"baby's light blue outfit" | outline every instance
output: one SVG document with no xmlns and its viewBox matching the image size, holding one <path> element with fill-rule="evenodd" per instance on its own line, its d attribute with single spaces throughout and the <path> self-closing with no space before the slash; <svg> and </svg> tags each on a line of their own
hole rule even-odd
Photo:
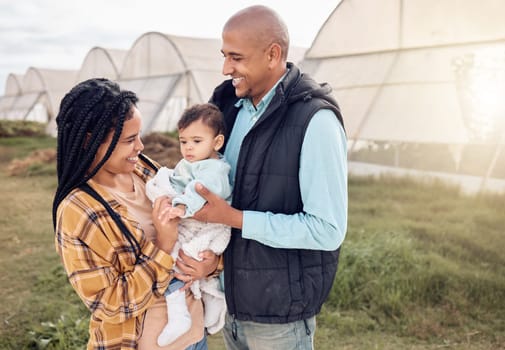
<svg viewBox="0 0 505 350">
<path fill-rule="evenodd" d="M 153 178 L 146 183 L 146 194 L 153 203 L 160 196 L 166 195 L 172 198 L 172 205 L 184 204 L 186 208 L 184 215 L 178 226 L 178 240 L 172 252 L 172 256 L 176 259 L 180 248 L 193 259 L 201 260 L 199 253 L 205 250 L 210 250 L 219 255 L 223 253 L 229 241 L 231 233 L 231 227 L 215 223 L 205 223 L 190 218 L 202 208 L 206 201 L 195 191 L 195 184 L 200 183 L 211 191 L 227 201 L 231 200 L 231 193 L 232 189 L 229 180 L 230 166 L 221 155 L 219 159 L 211 158 L 199 161 L 192 162 L 182 159 L 173 170 L 162 166 Z M 217 277 L 194 281 L 190 288 L 195 298 L 202 298 L 205 307 L 204 318 L 204 324 L 210 334 L 216 333 L 223 327 L 226 310 L 225 298 Z M 177 289 L 177 283 L 167 291 L 166 295 L 170 294 L 171 289 Z M 167 307 L 171 301 L 167 297 Z"/>
<path fill-rule="evenodd" d="M 204 206 L 205 200 L 195 191 L 195 184 L 198 182 L 202 184 L 212 192 L 218 195 L 225 200 L 229 200 L 231 195 L 231 188 L 229 181 L 228 175 L 230 171 L 230 166 L 221 156 L 220 160 L 211 158 L 199 161 L 192 162 L 182 159 L 176 166 L 170 178 L 170 182 L 177 194 L 172 200 L 173 205 L 182 204 L 186 205 L 186 212 L 184 218 L 191 217 Z"/>
</svg>

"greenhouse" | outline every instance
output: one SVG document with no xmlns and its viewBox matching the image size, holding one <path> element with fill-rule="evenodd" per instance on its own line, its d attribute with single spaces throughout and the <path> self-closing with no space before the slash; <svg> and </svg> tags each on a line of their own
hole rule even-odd
<svg viewBox="0 0 505 350">
<path fill-rule="evenodd" d="M 0 112 L 3 119 L 36 121 L 43 123 L 47 123 L 55 117 L 58 111 L 60 102 L 65 93 L 71 88 L 75 81 L 77 73 L 76 71 L 68 70 L 45 69 L 30 67 L 22 77 L 12 74 L 9 75 L 6 84 L 6 92 L 0 101 Z M 48 132 L 52 134 L 51 129 L 49 122 L 48 127 Z"/>
<path fill-rule="evenodd" d="M 13 107 L 17 99 L 22 93 L 22 81 L 23 77 L 20 75 L 12 74 L 12 73 L 8 75 L 6 82 L 4 95 L 0 97 L 0 119 L 13 120 L 20 119 L 18 114 L 14 113 Z"/>
<path fill-rule="evenodd" d="M 87 54 L 84 59 L 78 74 L 76 81 L 78 82 L 95 77 L 102 77 L 114 80 L 118 79 L 123 63 L 128 51 L 126 50 L 102 48 L 103 47 L 93 47 Z"/>
<path fill-rule="evenodd" d="M 134 91 L 139 97 L 139 108 L 142 112 L 144 123 L 143 132 L 162 131 L 173 131 L 183 109 L 190 104 L 208 101 L 213 88 L 223 80 L 221 70 L 220 39 L 204 39 L 175 36 L 156 32 L 149 32 L 138 38 L 129 50 L 124 62 L 119 81 L 122 88 Z"/>
<path fill-rule="evenodd" d="M 0 98 L 0 119 L 33 120 L 48 124 L 47 133 L 56 136 L 56 127 L 55 118 L 57 114 L 60 100 L 69 89 L 78 82 L 94 77 L 104 77 L 119 82 L 122 88 L 134 91 L 139 97 L 138 105 L 144 120 L 143 134 L 158 131 L 173 131 L 184 108 L 191 104 L 207 102 L 214 88 L 225 79 L 221 72 L 222 68 L 221 39 L 211 39 L 177 36 L 156 32 L 149 32 L 140 36 L 129 50 L 94 47 L 88 51 L 78 71 L 69 71 L 31 68 L 22 76 L 12 74 L 7 78 L 5 95 Z M 306 48 L 291 47 L 289 58 L 295 62 L 302 61 Z"/>
<path fill-rule="evenodd" d="M 302 67 L 318 80 L 329 82 L 342 109 L 349 139 L 349 161 L 407 169 L 458 174 L 463 181 L 475 180 L 474 187 L 505 186 L 494 179 L 505 179 L 505 128 L 505 102 L 500 95 L 505 89 L 505 27 L 501 18 L 505 10 L 505 2 L 494 0 L 480 1 L 438 0 L 401 0 L 363 1 L 343 0 L 325 22 L 306 54 Z"/>
</svg>

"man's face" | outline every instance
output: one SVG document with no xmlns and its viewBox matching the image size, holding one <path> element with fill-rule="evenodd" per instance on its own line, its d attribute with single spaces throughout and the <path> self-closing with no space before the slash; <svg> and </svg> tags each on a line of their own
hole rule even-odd
<svg viewBox="0 0 505 350">
<path fill-rule="evenodd" d="M 266 93 L 272 88 L 276 81 L 270 71 L 269 62 L 270 64 L 268 47 L 263 46 L 256 40 L 251 39 L 250 33 L 243 29 L 236 29 L 232 30 L 224 30 L 222 37 L 223 41 L 222 48 L 222 52 L 224 57 L 223 70 L 223 74 L 231 77 L 233 85 L 235 89 L 236 96 L 242 98 L 247 97 L 251 99 L 254 105 L 257 105 Z"/>
</svg>

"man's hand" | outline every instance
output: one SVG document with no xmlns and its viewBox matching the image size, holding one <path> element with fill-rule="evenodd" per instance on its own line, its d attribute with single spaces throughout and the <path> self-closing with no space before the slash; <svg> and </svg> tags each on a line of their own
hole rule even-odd
<svg viewBox="0 0 505 350">
<path fill-rule="evenodd" d="M 231 206 L 223 199 L 210 191 L 200 183 L 196 183 L 195 186 L 196 191 L 208 202 L 199 211 L 194 214 L 193 218 L 200 221 L 204 222 L 221 223 L 232 227 L 242 229 L 243 215 L 242 211 L 236 209 Z"/>
</svg>

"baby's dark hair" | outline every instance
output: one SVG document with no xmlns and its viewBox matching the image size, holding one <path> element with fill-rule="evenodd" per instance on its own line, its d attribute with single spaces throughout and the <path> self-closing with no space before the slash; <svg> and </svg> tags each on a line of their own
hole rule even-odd
<svg viewBox="0 0 505 350">
<path fill-rule="evenodd" d="M 53 225 L 56 225 L 56 210 L 61 201 L 74 189 L 82 185 L 88 180 L 94 176 L 107 160 L 115 148 L 122 131 L 125 120 L 131 119 L 133 115 L 132 107 L 136 105 L 138 99 L 134 92 L 121 90 L 118 84 L 106 79 L 89 79 L 78 84 L 69 91 L 62 99 L 59 112 L 56 118 L 57 128 L 57 173 L 58 183 L 56 193 L 53 202 Z M 112 141 L 104 157 L 94 169 L 90 169 L 92 163 L 99 147 L 106 139 L 110 131 L 114 132 Z"/>
<path fill-rule="evenodd" d="M 223 134 L 224 136 L 225 130 L 224 117 L 222 113 L 216 105 L 209 103 L 202 104 L 198 104 L 191 106 L 184 110 L 183 114 L 178 122 L 177 126 L 179 130 L 184 129 L 197 120 L 201 120 L 204 124 L 208 126 L 215 131 L 215 135 Z"/>
</svg>

